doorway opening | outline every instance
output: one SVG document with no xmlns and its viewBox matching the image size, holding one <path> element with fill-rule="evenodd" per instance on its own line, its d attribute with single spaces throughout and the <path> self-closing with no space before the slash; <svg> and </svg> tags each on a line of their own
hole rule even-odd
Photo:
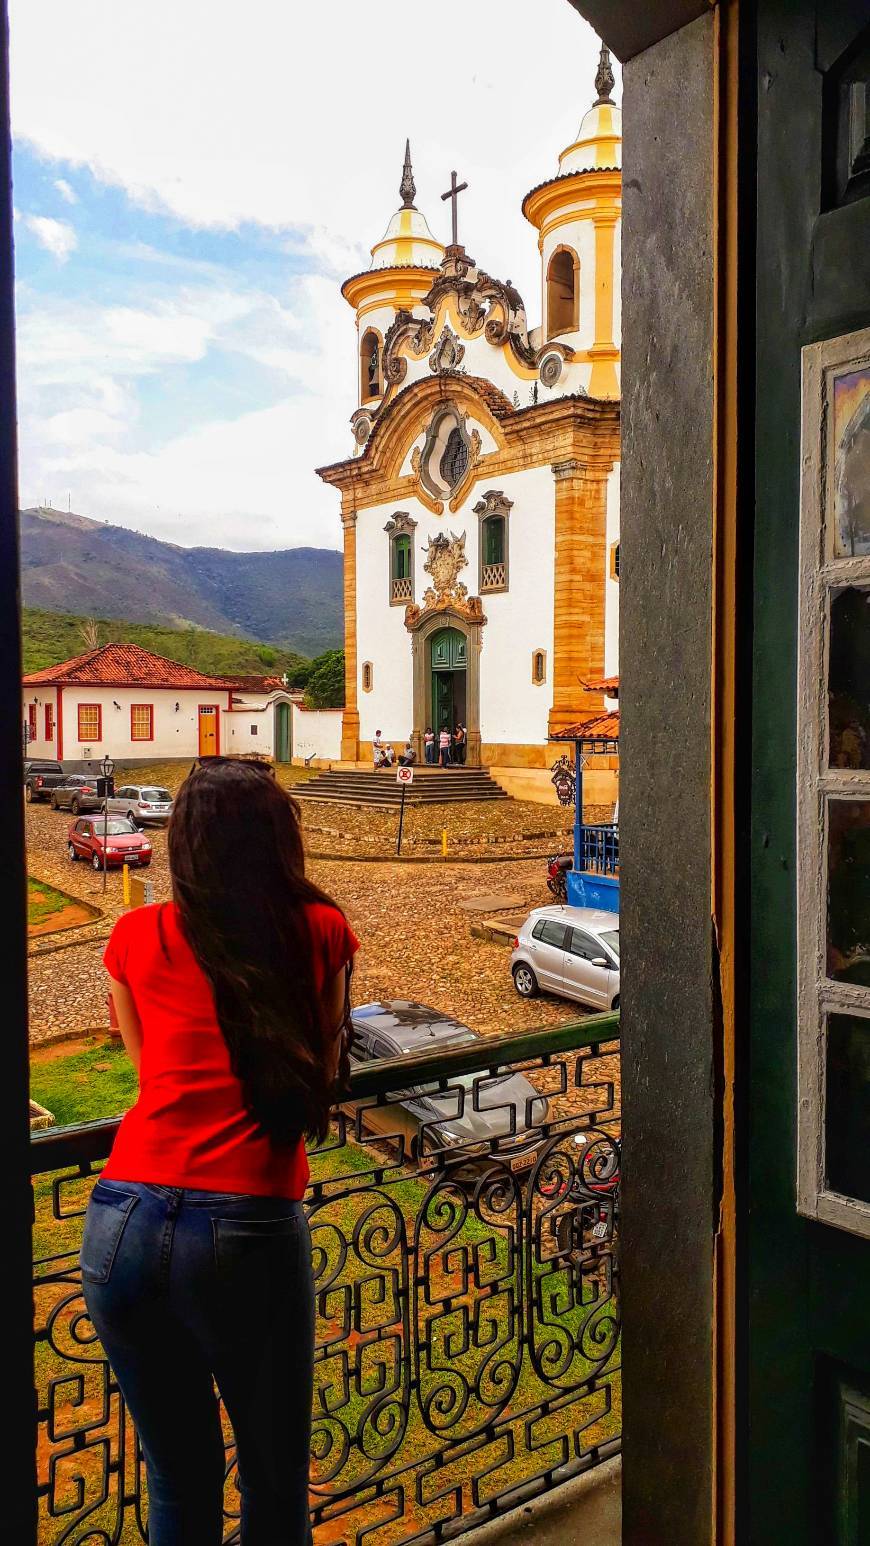
<svg viewBox="0 0 870 1546">
<path fill-rule="evenodd" d="M 430 658 L 432 726 L 436 734 L 446 728 L 451 734 L 458 723 L 467 724 L 467 637 L 457 629 L 448 627 L 436 632 L 429 641 Z"/>
<path fill-rule="evenodd" d="M 291 762 L 290 705 L 284 701 L 275 705 L 275 760 L 279 763 L 286 763 Z"/>
</svg>

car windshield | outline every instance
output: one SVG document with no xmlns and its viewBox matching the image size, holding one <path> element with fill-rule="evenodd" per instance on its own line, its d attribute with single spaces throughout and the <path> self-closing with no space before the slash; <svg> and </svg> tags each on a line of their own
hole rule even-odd
<svg viewBox="0 0 870 1546">
<path fill-rule="evenodd" d="M 613 930 L 600 932 L 600 938 L 609 948 L 618 959 L 620 958 L 619 935 L 619 930 Z"/>
<path fill-rule="evenodd" d="M 108 836 L 137 835 L 137 830 L 132 824 L 125 820 L 110 820 L 104 830 L 103 824 L 99 822 L 95 828 L 97 835 L 101 835 L 105 831 Z"/>
<path fill-rule="evenodd" d="M 167 803 L 171 801 L 171 796 L 168 790 L 160 788 L 143 788 L 140 792 L 140 797 L 142 801 L 153 803 Z"/>
</svg>

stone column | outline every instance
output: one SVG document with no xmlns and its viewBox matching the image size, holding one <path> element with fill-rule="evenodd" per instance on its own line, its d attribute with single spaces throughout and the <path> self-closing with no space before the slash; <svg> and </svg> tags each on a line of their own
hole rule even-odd
<svg viewBox="0 0 870 1546">
<path fill-rule="evenodd" d="M 344 540 L 344 631 L 345 653 L 345 705 L 342 718 L 341 757 L 343 761 L 359 761 L 359 744 L 360 724 L 357 693 L 358 674 L 357 651 L 356 523 L 356 510 L 342 509 L 342 521 Z"/>
<path fill-rule="evenodd" d="M 555 491 L 555 588 L 554 604 L 553 699 L 549 717 L 550 737 L 576 723 L 583 715 L 603 711 L 603 695 L 585 691 L 580 682 L 602 677 L 604 669 L 607 468 L 570 459 L 554 465 Z"/>
</svg>

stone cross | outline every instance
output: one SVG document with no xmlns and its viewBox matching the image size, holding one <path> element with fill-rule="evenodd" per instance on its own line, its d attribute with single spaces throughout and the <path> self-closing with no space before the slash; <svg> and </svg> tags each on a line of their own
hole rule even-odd
<svg viewBox="0 0 870 1546">
<path fill-rule="evenodd" d="M 457 205 L 458 195 L 468 187 L 467 181 L 457 185 L 457 174 L 455 170 L 451 172 L 451 188 L 441 195 L 443 201 L 448 199 L 452 200 L 452 244 L 455 248 L 458 244 L 457 217 Z"/>
</svg>

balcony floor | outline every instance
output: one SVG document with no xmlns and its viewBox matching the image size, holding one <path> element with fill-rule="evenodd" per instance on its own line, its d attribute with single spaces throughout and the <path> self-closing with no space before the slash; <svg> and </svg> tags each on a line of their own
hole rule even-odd
<svg viewBox="0 0 870 1546">
<path fill-rule="evenodd" d="M 480 1528 L 468 1537 L 473 1546 L 546 1546 L 621 1546 L 621 1461 L 616 1456 L 553 1491 Z"/>
</svg>

